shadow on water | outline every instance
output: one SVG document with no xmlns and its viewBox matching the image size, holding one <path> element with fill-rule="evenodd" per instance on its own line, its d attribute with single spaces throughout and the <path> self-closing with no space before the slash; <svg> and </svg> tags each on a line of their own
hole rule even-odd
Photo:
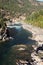
<svg viewBox="0 0 43 65">
<path fill-rule="evenodd" d="M 13 35 L 14 34 L 13 38 L 14 37 L 14 39 L 13 40 L 9 40 L 10 41 L 2 42 L 2 43 L 0 43 L 0 65 L 17 65 L 15 63 L 16 62 L 16 59 L 20 58 L 19 59 L 23 59 L 24 58 L 24 59 L 27 59 L 27 56 L 29 58 L 28 55 L 30 56 L 30 54 L 28 54 L 28 53 L 30 53 L 31 50 L 33 49 L 31 47 L 32 44 L 35 44 L 36 42 L 35 40 L 29 39 L 30 37 L 32 37 L 32 33 L 24 29 L 22 29 L 22 31 L 16 31 L 16 30 L 12 32 L 10 31 L 11 32 L 10 35 L 12 34 Z M 20 45 L 21 44 L 27 45 L 27 47 L 25 51 L 17 51 L 15 45 Z M 25 55 L 23 55 L 23 52 Z M 27 52 L 25 53 L 25 52 Z M 27 53 L 27 54 L 26 54 Z"/>
</svg>

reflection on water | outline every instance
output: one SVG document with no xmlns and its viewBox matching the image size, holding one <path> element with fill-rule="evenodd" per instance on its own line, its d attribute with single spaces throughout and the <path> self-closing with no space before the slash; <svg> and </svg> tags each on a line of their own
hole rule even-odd
<svg viewBox="0 0 43 65">
<path fill-rule="evenodd" d="M 27 31 L 28 30 L 21 29 L 23 30 L 18 32 L 17 30 L 17 34 L 16 32 L 13 40 L 10 40 L 3 43 L 0 43 L 0 65 L 16 65 L 16 61 L 19 60 L 26 60 L 30 61 L 31 59 L 31 53 L 33 49 L 32 46 L 32 44 L 35 44 L 37 42 L 28 38 L 31 37 L 32 37 L 32 33 Z M 12 32 L 11 31 L 11 33 L 12 33 Z"/>
</svg>

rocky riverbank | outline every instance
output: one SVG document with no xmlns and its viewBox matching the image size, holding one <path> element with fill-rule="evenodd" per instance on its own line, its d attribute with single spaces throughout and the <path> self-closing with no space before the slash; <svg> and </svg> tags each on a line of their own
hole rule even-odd
<svg viewBox="0 0 43 65">
<path fill-rule="evenodd" d="M 31 54 L 32 60 L 33 62 L 30 63 L 33 65 L 43 65 L 43 62 L 41 58 L 40 60 L 40 57 L 36 54 L 38 53 L 34 52 Z"/>
<path fill-rule="evenodd" d="M 32 39 L 37 41 L 39 45 L 42 45 L 43 43 L 43 29 L 36 27 L 30 24 L 27 24 L 23 22 L 22 23 L 23 28 L 31 32 L 32 34 Z"/>
<path fill-rule="evenodd" d="M 34 49 L 34 53 L 33 51 L 31 55 L 32 60 L 31 64 L 34 65 L 43 65 L 43 45 L 39 47 L 38 45 L 37 48 L 34 44 L 34 46 L 32 46 Z M 35 48 L 36 47 L 36 50 Z"/>
<path fill-rule="evenodd" d="M 37 43 L 36 45 L 32 45 L 32 46 L 34 49 L 34 50 L 31 55 L 32 60 L 31 64 L 34 65 L 43 65 L 43 29 L 30 25 L 31 24 L 22 23 L 23 28 L 31 32 L 32 32 L 32 38 L 30 38 L 34 40 L 38 42 Z"/>
<path fill-rule="evenodd" d="M 1 27 L 0 32 L 0 41 L 3 42 L 1 41 L 6 41 L 14 38 L 10 37 L 10 33 L 8 29 L 9 28 L 5 28 L 5 29 L 4 31 Z"/>
</svg>

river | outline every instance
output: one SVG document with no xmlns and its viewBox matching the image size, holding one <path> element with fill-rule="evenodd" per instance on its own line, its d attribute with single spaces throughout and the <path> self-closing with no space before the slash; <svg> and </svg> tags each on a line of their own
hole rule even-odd
<svg viewBox="0 0 43 65">
<path fill-rule="evenodd" d="M 12 34 L 14 38 L 15 39 L 4 42 L 0 42 L 0 65 L 16 65 L 17 60 L 28 60 L 30 63 L 31 58 L 31 54 L 33 50 L 32 45 L 36 43 L 36 41 L 29 38 L 32 37 L 32 33 L 22 28 L 19 32 L 19 30 L 13 31 L 9 34 L 13 33 Z"/>
</svg>

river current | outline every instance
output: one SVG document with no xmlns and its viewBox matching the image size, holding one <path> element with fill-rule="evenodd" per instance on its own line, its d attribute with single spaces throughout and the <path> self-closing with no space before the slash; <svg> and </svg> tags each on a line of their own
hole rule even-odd
<svg viewBox="0 0 43 65">
<path fill-rule="evenodd" d="M 17 60 L 28 60 L 29 63 L 31 60 L 31 54 L 33 50 L 32 45 L 36 43 L 36 41 L 29 38 L 33 37 L 32 36 L 32 33 L 22 28 L 20 31 L 19 29 L 14 31 L 14 29 L 11 29 L 10 33 L 11 37 L 12 35 L 14 39 L 8 41 L 2 42 L 0 42 L 0 65 L 16 65 Z M 29 65 L 29 64 L 28 63 L 28 65 Z"/>
</svg>

